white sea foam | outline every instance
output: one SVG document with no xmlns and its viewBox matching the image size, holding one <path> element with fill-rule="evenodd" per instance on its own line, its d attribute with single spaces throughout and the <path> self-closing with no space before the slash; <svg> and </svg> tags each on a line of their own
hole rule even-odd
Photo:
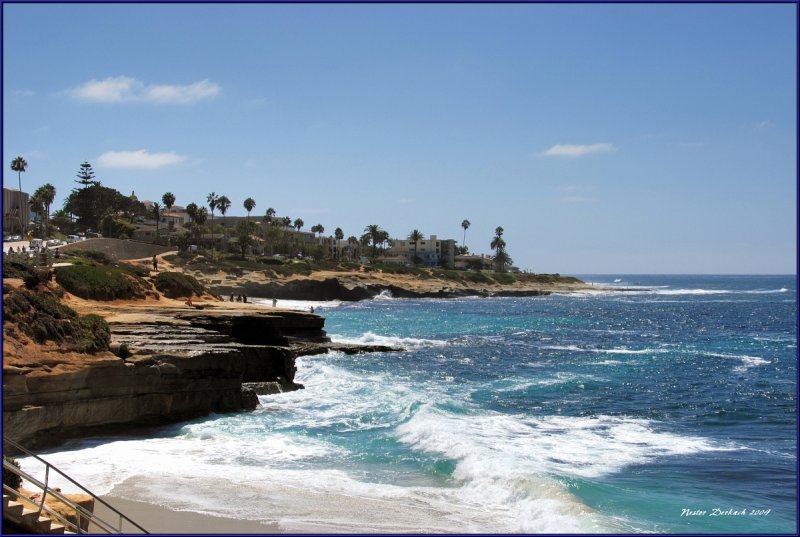
<svg viewBox="0 0 800 537">
<path fill-rule="evenodd" d="M 733 372 L 745 372 L 751 368 L 772 363 L 771 361 L 760 357 L 746 355 L 719 353 L 695 351 L 704 356 L 718 358 L 730 359 L 735 360 L 739 360 L 741 364 L 733 368 Z"/>
<path fill-rule="evenodd" d="M 316 311 L 320 309 L 334 309 L 339 307 L 343 304 L 340 300 L 326 301 L 289 300 L 283 299 L 278 299 L 275 307 L 281 309 L 286 309 L 302 311 L 309 311 L 312 307 Z M 254 298 L 248 298 L 249 301 L 260 305 L 272 307 L 272 299 Z"/>
<path fill-rule="evenodd" d="M 686 436 L 659 430 L 659 424 L 646 420 L 614 416 L 574 417 L 551 416 L 536 418 L 498 414 L 457 415 L 425 405 L 407 422 L 397 427 L 398 438 L 415 449 L 444 456 L 457 462 L 453 476 L 460 484 L 462 489 L 487 506 L 512 512 L 520 522 L 520 531 L 531 532 L 566 531 L 607 531 L 609 521 L 599 521 L 565 489 L 560 486 L 555 476 L 572 476 L 591 479 L 618 472 L 631 465 L 649 463 L 659 458 L 730 449 L 700 437 Z M 586 530 L 590 522 L 601 526 Z M 546 512 L 545 520 L 536 520 Z"/>
<path fill-rule="evenodd" d="M 659 458 L 710 451 L 726 451 L 734 448 L 717 444 L 705 438 L 680 435 L 659 429 L 664 426 L 645 419 L 609 416 L 582 417 L 548 416 L 536 418 L 498 414 L 470 415 L 453 415 L 426 405 L 412 419 L 396 428 L 400 440 L 424 451 L 442 454 L 459 462 L 454 476 L 464 480 L 479 478 L 512 479 L 521 475 L 543 476 L 549 474 L 595 478 L 618 472 L 630 465 L 648 463 Z"/>
<path fill-rule="evenodd" d="M 331 341 L 339 343 L 364 344 L 378 345 L 397 346 L 407 348 L 436 347 L 449 345 L 447 341 L 418 338 L 403 337 L 397 336 L 385 336 L 376 334 L 372 332 L 367 332 L 357 337 L 350 337 L 331 335 Z"/>
<path fill-rule="evenodd" d="M 639 349 L 615 348 L 607 349 L 600 349 L 591 347 L 585 348 L 579 347 L 575 345 L 549 345 L 545 346 L 541 346 L 540 349 L 547 350 L 558 350 L 574 352 L 581 352 L 609 354 L 635 355 L 654 354 L 658 354 L 670 352 L 668 349 L 661 348 L 655 349 L 651 348 Z"/>
</svg>

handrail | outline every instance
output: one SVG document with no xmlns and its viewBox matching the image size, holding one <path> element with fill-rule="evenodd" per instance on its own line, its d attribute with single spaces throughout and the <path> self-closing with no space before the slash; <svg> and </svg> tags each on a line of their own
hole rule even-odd
<svg viewBox="0 0 800 537">
<path fill-rule="evenodd" d="M 118 530 L 113 527 L 110 523 L 106 522 L 98 517 L 92 512 L 74 502 L 59 492 L 51 489 L 51 495 L 55 497 L 69 507 L 75 510 L 78 520 L 84 518 L 91 523 L 97 526 L 106 533 L 116 533 Z M 44 490 L 41 482 L 24 471 L 4 461 L 4 469 L 8 469 L 31 483 L 39 488 Z M 34 505 L 38 505 L 36 501 L 23 495 L 16 491 L 14 495 Z M 88 533 L 81 529 L 77 533 Z"/>
<path fill-rule="evenodd" d="M 109 533 L 122 533 L 123 522 L 126 521 L 145 534 L 149 534 L 149 532 L 101 498 L 96 495 L 53 465 L 28 450 L 18 443 L 3 435 L 3 440 L 4 444 L 8 444 L 26 455 L 31 457 L 44 464 L 47 470 L 47 474 L 46 481 L 49 481 L 49 469 L 51 468 L 61 476 L 77 487 L 117 515 L 119 516 L 119 528 L 115 529 L 109 524 L 92 513 L 87 511 L 80 506 L 74 504 L 60 493 L 49 487 L 47 483 L 42 483 L 25 474 L 25 479 L 30 481 L 49 493 L 78 511 L 85 512 L 92 523 L 100 522 L 102 524 L 96 524 Z M 24 474 L 22 470 L 9 463 L 4 460 L 4 469 L 8 466 L 12 472 Z M 107 526 L 110 530 L 101 527 L 103 525 Z M 42 503 L 44 503 L 43 494 Z"/>
<path fill-rule="evenodd" d="M 86 532 L 80 528 L 78 524 L 73 523 L 64 517 L 64 516 L 48 507 L 43 503 L 41 507 L 51 516 L 51 520 L 55 520 L 69 528 L 69 531 L 81 534 Z M 22 495 L 20 492 L 4 484 L 3 487 L 4 492 L 26 502 L 35 504 L 35 501 Z"/>
</svg>

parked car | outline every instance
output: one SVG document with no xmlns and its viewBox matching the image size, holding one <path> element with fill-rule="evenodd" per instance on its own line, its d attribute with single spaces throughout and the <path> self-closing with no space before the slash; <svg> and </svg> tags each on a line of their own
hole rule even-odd
<svg viewBox="0 0 800 537">
<path fill-rule="evenodd" d="M 34 238 L 30 240 L 29 246 L 30 250 L 37 251 L 41 248 L 43 241 L 43 239 L 39 238 Z"/>
<path fill-rule="evenodd" d="M 80 236 L 76 235 L 68 235 L 66 241 L 68 244 L 78 242 L 83 239 Z"/>
</svg>

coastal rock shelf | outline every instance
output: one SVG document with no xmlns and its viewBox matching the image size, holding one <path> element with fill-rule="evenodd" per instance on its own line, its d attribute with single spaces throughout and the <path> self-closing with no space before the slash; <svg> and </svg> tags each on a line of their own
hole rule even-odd
<svg viewBox="0 0 800 537">
<path fill-rule="evenodd" d="M 259 393 L 277 393 L 303 388 L 294 382 L 296 355 L 315 354 L 335 350 L 348 353 L 401 350 L 392 347 L 366 346 L 331 343 L 323 329 L 324 318 L 303 312 L 255 310 L 251 312 L 191 310 L 151 305 L 104 312 L 111 331 L 111 352 L 80 356 L 68 363 L 42 357 L 29 365 L 4 363 L 4 398 L 3 419 L 4 429 L 20 442 L 35 446 L 51 444 L 94 430 L 118 426 L 151 425 L 194 418 L 213 412 L 225 412 L 253 408 L 257 403 L 256 392 L 242 383 L 257 383 Z"/>
</svg>

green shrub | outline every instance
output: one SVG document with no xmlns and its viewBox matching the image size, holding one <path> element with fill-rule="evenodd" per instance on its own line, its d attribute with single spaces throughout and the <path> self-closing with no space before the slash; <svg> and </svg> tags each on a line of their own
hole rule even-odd
<svg viewBox="0 0 800 537">
<path fill-rule="evenodd" d="M 191 296 L 194 294 L 201 296 L 206 289 L 192 276 L 176 272 L 160 272 L 155 279 L 155 287 L 166 296 L 169 298 L 178 298 Z"/>
<path fill-rule="evenodd" d="M 476 283 L 491 284 L 495 282 L 487 275 L 482 272 L 468 272 L 464 274 L 465 279 L 471 282 Z"/>
<path fill-rule="evenodd" d="M 103 350 L 108 350 L 110 343 L 110 329 L 108 323 L 101 317 L 95 314 L 89 314 L 80 318 L 81 332 L 77 338 L 77 342 L 78 350 L 89 353 L 94 353 Z"/>
<path fill-rule="evenodd" d="M 140 278 L 148 277 L 150 273 L 148 269 L 143 267 L 126 263 L 120 263 L 116 266 L 122 271 Z"/>
<path fill-rule="evenodd" d="M 106 253 L 97 251 L 89 250 L 83 250 L 77 249 L 71 251 L 70 255 L 87 259 L 98 263 L 104 265 L 111 265 L 113 261 Z"/>
<path fill-rule="evenodd" d="M 33 296 L 33 304 L 38 310 L 58 319 L 78 318 L 77 312 L 68 306 L 62 304 L 54 294 L 48 293 L 39 293 Z"/>
<path fill-rule="evenodd" d="M 71 265 L 56 268 L 56 281 L 68 291 L 82 298 L 98 300 L 107 300 L 143 298 L 144 294 L 142 288 L 145 282 L 139 281 L 134 277 L 117 268 L 105 266 Z"/>
<path fill-rule="evenodd" d="M 11 488 L 16 490 L 21 486 L 22 482 L 21 477 L 9 470 L 8 471 L 4 466 L 3 471 L 3 484 Z M 3 460 L 20 469 L 20 464 L 15 458 L 11 456 L 3 455 Z"/>
<path fill-rule="evenodd" d="M 4 260 L 2 267 L 2 278 L 18 278 L 23 279 L 30 274 L 31 268 L 26 264 L 10 260 L 6 261 Z"/>
<path fill-rule="evenodd" d="M 267 257 L 261 256 L 263 257 L 258 257 L 256 261 L 259 263 L 266 265 L 283 265 L 284 261 L 283 260 L 271 257 Z"/>
<path fill-rule="evenodd" d="M 29 289 L 34 289 L 41 284 L 46 284 L 50 278 L 50 270 L 46 268 L 33 268 L 24 278 L 25 287 Z"/>
<path fill-rule="evenodd" d="M 513 274 L 506 273 L 493 273 L 493 279 L 497 282 L 501 284 L 513 284 L 516 280 Z"/>
</svg>

